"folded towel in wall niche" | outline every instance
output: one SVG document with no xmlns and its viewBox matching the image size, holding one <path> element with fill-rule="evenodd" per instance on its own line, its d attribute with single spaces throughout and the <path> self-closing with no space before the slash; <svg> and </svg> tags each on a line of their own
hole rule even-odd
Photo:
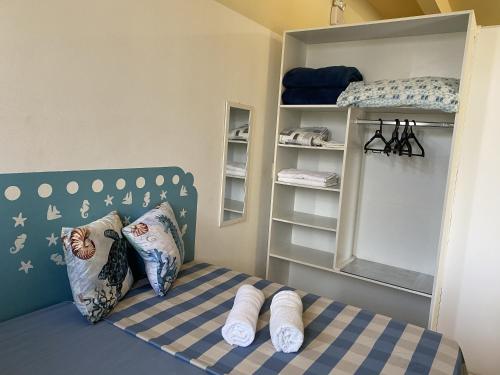
<svg viewBox="0 0 500 375">
<path fill-rule="evenodd" d="M 255 337 L 256 328 L 260 310 L 265 300 L 264 294 L 258 289 L 251 285 L 246 284 L 240 287 L 237 291 L 233 306 L 222 329 L 222 335 L 225 341 L 231 345 L 234 345 L 246 347 L 252 343 Z"/>
<path fill-rule="evenodd" d="M 338 98 L 344 90 L 340 88 L 286 88 L 282 95 L 282 103 L 286 105 L 311 105 L 332 104 L 336 104 Z"/>
<path fill-rule="evenodd" d="M 232 140 L 243 140 L 248 141 L 249 133 L 249 126 L 247 125 L 243 125 L 245 126 L 238 127 L 229 131 L 228 139 Z"/>
<path fill-rule="evenodd" d="M 300 67 L 292 69 L 285 74 L 283 78 L 283 85 L 287 88 L 332 88 L 345 89 L 351 82 L 363 80 L 363 77 L 357 68 L 344 66 L 331 66 L 316 69 L 312 68 Z"/>
<path fill-rule="evenodd" d="M 226 174 L 235 176 L 244 177 L 246 176 L 246 164 L 244 163 L 231 162 L 226 165 Z"/>
<path fill-rule="evenodd" d="M 273 298 L 270 309 L 271 313 L 270 322 L 270 334 L 273 345 L 278 352 L 290 353 L 299 351 L 304 339 L 304 327 L 302 318 L 303 306 L 300 296 L 296 292 L 287 290 L 277 293 Z"/>
</svg>

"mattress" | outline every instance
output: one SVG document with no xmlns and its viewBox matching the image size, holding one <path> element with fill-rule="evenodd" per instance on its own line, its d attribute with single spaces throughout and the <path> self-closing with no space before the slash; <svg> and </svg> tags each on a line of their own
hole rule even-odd
<svg viewBox="0 0 500 375">
<path fill-rule="evenodd" d="M 105 321 L 91 326 L 81 315 L 72 302 L 65 302 L 7 321 L 0 323 L 0 374 L 5 375 L 104 375 L 115 374 L 126 375 L 149 374 L 178 374 L 195 375 L 204 374 L 202 370 L 164 353 L 156 348 L 123 332 Z"/>
<path fill-rule="evenodd" d="M 106 320 L 115 326 L 170 354 L 212 374 L 273 374 L 277 373 L 296 374 L 426 374 L 461 374 L 466 372 L 461 350 L 456 342 L 435 332 L 336 301 L 299 291 L 304 307 L 304 343 L 299 352 L 291 354 L 276 353 L 270 340 L 268 323 L 270 303 L 275 292 L 292 288 L 224 268 L 202 263 L 190 263 L 184 267 L 174 286 L 164 298 L 156 297 L 149 286 L 137 287 L 124 298 Z M 250 284 L 263 291 L 266 299 L 261 310 L 254 342 L 248 347 L 232 347 L 223 340 L 220 331 L 232 306 L 237 288 L 244 284 Z"/>
</svg>

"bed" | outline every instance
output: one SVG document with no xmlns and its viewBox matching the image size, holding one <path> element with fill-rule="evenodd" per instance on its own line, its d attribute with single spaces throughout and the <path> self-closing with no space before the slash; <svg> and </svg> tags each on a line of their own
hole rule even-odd
<svg viewBox="0 0 500 375">
<path fill-rule="evenodd" d="M 298 354 L 276 353 L 270 341 L 268 325 L 270 301 L 276 292 L 291 288 L 252 276 L 204 263 L 192 262 L 184 266 L 174 286 L 165 298 L 156 297 L 149 284 L 142 282 L 132 289 L 104 321 L 92 326 L 85 321 L 71 303 L 65 302 L 0 324 L 0 344 L 3 349 L 0 358 L 0 373 L 5 374 L 81 374 L 91 372 L 95 374 L 118 373 L 122 374 L 153 373 L 163 372 L 185 374 L 209 373 L 214 374 L 276 374 L 327 374 L 465 374 L 466 370 L 459 346 L 453 341 L 435 332 L 322 297 L 299 291 L 304 307 L 305 341 Z M 237 287 L 248 282 L 264 292 L 266 301 L 261 311 L 255 340 L 248 348 L 232 347 L 223 341 L 220 330 L 231 307 Z"/>
<path fill-rule="evenodd" d="M 279 291 L 292 288 L 222 267 L 191 261 L 194 257 L 197 194 L 193 184 L 193 176 L 176 167 L 164 168 L 36 173 L 0 175 L 0 187 L 9 201 L 0 199 L 0 210 L 7 219 L 28 218 L 27 225 L 0 225 L 1 238 L 16 238 L 21 230 L 29 240 L 26 247 L 0 253 L 0 273 L 4 282 L 0 284 L 0 298 L 3 302 L 0 311 L 0 374 L 132 374 L 169 373 L 188 374 L 276 374 L 425 374 L 454 375 L 466 373 L 463 356 L 457 343 L 435 332 L 299 290 L 304 307 L 305 340 L 298 354 L 276 353 L 269 338 L 269 307 L 273 295 Z M 116 208 L 129 220 L 140 215 L 158 200 L 162 201 L 168 192 L 169 201 L 176 212 L 184 212 L 178 219 L 182 228 L 187 260 L 173 286 L 165 297 L 157 297 L 146 280 L 138 278 L 143 272 L 139 263 L 134 274 L 136 283 L 104 321 L 91 326 L 72 304 L 63 260 L 54 245 L 62 222 L 78 225 L 95 219 L 109 212 L 108 198 L 123 195 L 125 199 Z M 233 303 L 236 291 L 242 284 L 251 284 L 262 290 L 266 298 L 260 313 L 255 341 L 246 348 L 232 347 L 223 340 L 220 330 Z M 48 183 L 51 188 L 48 195 L 40 188 Z M 20 194 L 8 195 L 9 191 L 14 185 Z M 76 192 L 69 188 L 76 182 L 81 189 Z M 41 199 L 35 201 L 32 194 L 38 190 Z"/>
</svg>

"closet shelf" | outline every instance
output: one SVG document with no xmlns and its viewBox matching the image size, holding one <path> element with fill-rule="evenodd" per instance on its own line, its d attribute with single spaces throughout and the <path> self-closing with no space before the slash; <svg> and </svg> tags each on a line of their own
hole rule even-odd
<svg viewBox="0 0 500 375">
<path fill-rule="evenodd" d="M 320 112 L 339 112 L 346 111 L 349 109 L 347 108 L 341 107 L 343 108 L 336 106 L 338 105 L 285 105 L 284 104 L 280 105 L 281 110 L 282 109 L 291 110 L 303 111 Z"/>
<path fill-rule="evenodd" d="M 301 149 L 312 150 L 335 151 L 343 151 L 345 148 L 344 144 L 338 147 L 328 147 L 308 146 L 296 145 L 288 144 L 284 144 L 278 143 L 278 147 L 289 148 Z"/>
<path fill-rule="evenodd" d="M 329 271 L 333 271 L 334 253 L 310 248 L 289 243 L 279 243 L 277 244 L 271 244 L 269 256 L 312 267 Z"/>
<path fill-rule="evenodd" d="M 388 286 L 392 286 L 410 291 L 428 297 L 432 297 L 432 293 L 434 277 L 430 275 L 371 261 L 358 258 L 354 258 L 351 262 L 341 269 L 341 273 L 354 275 L 362 279 L 371 280 Z"/>
<path fill-rule="evenodd" d="M 310 214 L 296 211 L 290 212 L 279 212 L 274 215 L 273 220 L 276 221 L 293 224 L 312 228 L 317 229 L 329 231 L 337 231 L 337 219 L 335 218 L 328 217 Z"/>
<path fill-rule="evenodd" d="M 248 143 L 247 141 L 241 140 L 233 140 L 229 139 L 228 142 L 228 143 L 233 144 L 242 144 L 247 145 Z"/>
<path fill-rule="evenodd" d="M 243 176 L 239 176 L 228 174 L 226 174 L 226 177 L 229 178 L 244 180 L 247 178 Z"/>
<path fill-rule="evenodd" d="M 235 200 L 229 199 L 225 198 L 227 199 L 224 199 L 224 210 L 227 211 L 238 213 L 243 213 L 244 209 L 244 202 L 242 201 Z"/>
<path fill-rule="evenodd" d="M 300 184 L 288 183 L 276 180 L 275 184 L 287 186 L 302 188 L 309 189 L 319 190 L 336 192 L 340 192 L 340 188 L 339 185 L 337 185 L 329 187 L 321 187 L 304 185 Z"/>
<path fill-rule="evenodd" d="M 429 109 L 413 107 L 360 107 L 358 108 L 366 113 L 389 113 L 412 114 L 441 114 L 453 116 L 455 115 L 455 113 L 451 113 L 436 109 Z"/>
</svg>

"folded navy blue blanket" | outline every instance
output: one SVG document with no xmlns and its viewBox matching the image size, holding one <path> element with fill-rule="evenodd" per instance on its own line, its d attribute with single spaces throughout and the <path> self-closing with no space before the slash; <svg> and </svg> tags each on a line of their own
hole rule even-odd
<svg viewBox="0 0 500 375">
<path fill-rule="evenodd" d="M 358 69 L 354 67 L 338 66 L 331 66 L 317 69 L 300 67 L 292 69 L 286 73 L 283 79 L 283 85 L 287 88 L 335 88 L 346 89 L 351 82 L 364 80 Z"/>
<path fill-rule="evenodd" d="M 339 88 L 286 88 L 282 95 L 282 100 L 283 104 L 295 105 L 299 105 L 328 104 L 336 104 L 337 100 L 340 95 L 344 90 Z"/>
</svg>

